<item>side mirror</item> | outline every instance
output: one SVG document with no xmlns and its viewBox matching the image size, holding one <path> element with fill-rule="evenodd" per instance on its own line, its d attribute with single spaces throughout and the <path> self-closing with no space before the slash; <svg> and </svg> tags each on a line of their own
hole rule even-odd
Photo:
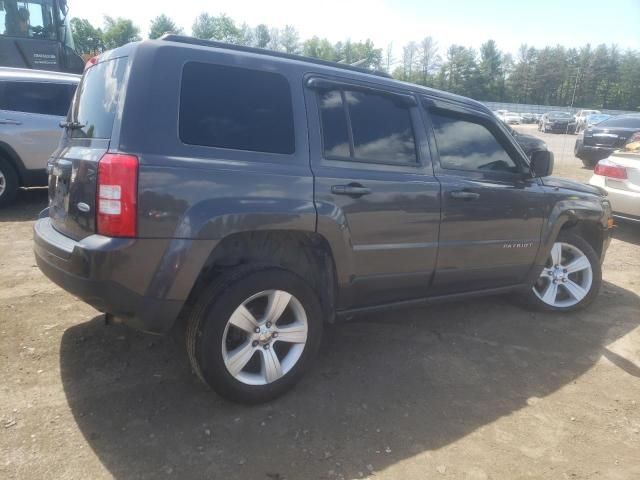
<svg viewBox="0 0 640 480">
<path fill-rule="evenodd" d="M 553 153 L 547 150 L 535 150 L 530 154 L 531 159 L 530 164 L 533 177 L 543 177 L 551 175 L 553 171 L 554 162 L 554 158 Z"/>
</svg>

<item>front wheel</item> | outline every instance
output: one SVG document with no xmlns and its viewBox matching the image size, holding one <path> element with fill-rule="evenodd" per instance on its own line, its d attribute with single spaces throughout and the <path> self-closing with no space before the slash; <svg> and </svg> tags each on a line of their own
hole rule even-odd
<svg viewBox="0 0 640 480">
<path fill-rule="evenodd" d="M 598 256 L 589 243 L 577 235 L 568 233 L 561 233 L 552 248 L 546 263 L 538 279 L 526 296 L 526 300 L 528 304 L 538 309 L 550 311 L 571 311 L 586 307 L 594 300 L 599 291 L 602 279 L 601 267 Z"/>
<path fill-rule="evenodd" d="M 276 267 L 249 267 L 239 268 L 221 277 L 202 297 L 192 311 L 187 328 L 187 349 L 193 369 L 204 382 L 225 398 L 245 403 L 257 403 L 269 401 L 290 389 L 300 378 L 317 352 L 322 334 L 323 320 L 318 296 L 304 280 L 289 271 Z"/>
</svg>

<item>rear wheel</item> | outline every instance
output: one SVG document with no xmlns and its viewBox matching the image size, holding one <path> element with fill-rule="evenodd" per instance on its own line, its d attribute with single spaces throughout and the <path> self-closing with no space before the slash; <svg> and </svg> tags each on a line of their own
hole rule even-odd
<svg viewBox="0 0 640 480">
<path fill-rule="evenodd" d="M 319 346 L 322 332 L 322 313 L 317 295 L 307 283 L 295 274 L 277 267 L 249 267 L 237 269 L 225 275 L 203 294 L 200 300 L 193 310 L 187 326 L 187 348 L 193 369 L 204 382 L 225 398 L 245 403 L 258 403 L 268 401 L 286 392 L 298 381 L 315 355 Z"/>
<path fill-rule="evenodd" d="M 0 207 L 3 207 L 12 203 L 15 199 L 19 185 L 18 177 L 12 165 L 4 159 L 0 157 Z"/>
<path fill-rule="evenodd" d="M 598 256 L 589 243 L 577 235 L 568 233 L 561 233 L 552 248 L 546 263 L 538 279 L 526 296 L 526 300 L 530 305 L 539 309 L 551 311 L 571 311 L 585 307 L 593 301 L 599 292 L 601 281 L 601 269 Z"/>
</svg>

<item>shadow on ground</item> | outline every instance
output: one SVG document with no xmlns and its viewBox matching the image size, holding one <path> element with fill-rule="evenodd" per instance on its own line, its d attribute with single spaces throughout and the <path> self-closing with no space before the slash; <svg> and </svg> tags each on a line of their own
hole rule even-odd
<svg viewBox="0 0 640 480">
<path fill-rule="evenodd" d="M 4 207 L 0 209 L 0 222 L 8 222 L 36 220 L 40 211 L 47 207 L 48 199 L 48 192 L 47 188 L 32 188 L 30 189 L 19 190 L 15 202 L 11 205 Z"/>
<path fill-rule="evenodd" d="M 607 283 L 600 297 L 588 311 L 569 315 L 535 314 L 522 310 L 505 300 L 492 298 L 376 316 L 329 328 L 316 365 L 290 394 L 265 406 L 246 407 L 226 402 L 199 384 L 191 373 L 179 337 L 152 337 L 117 326 L 105 326 L 102 315 L 65 331 L 61 346 L 61 375 L 68 402 L 80 428 L 93 450 L 116 478 L 153 478 L 170 473 L 180 478 L 316 479 L 333 476 L 351 478 L 385 467 L 422 452 L 442 447 L 497 419 L 523 408 L 530 397 L 543 397 L 570 383 L 593 366 L 603 354 L 630 375 L 638 376 L 638 368 L 606 349 L 607 345 L 639 325 L 640 300 L 635 294 Z"/>
<path fill-rule="evenodd" d="M 621 221 L 616 221 L 616 228 L 614 232 L 614 238 L 615 238 L 634 245 L 640 245 L 640 223 L 629 222 Z"/>
</svg>

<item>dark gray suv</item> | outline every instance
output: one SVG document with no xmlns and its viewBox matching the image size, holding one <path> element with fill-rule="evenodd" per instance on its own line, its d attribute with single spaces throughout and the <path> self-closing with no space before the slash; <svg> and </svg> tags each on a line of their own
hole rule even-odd
<svg viewBox="0 0 640 480">
<path fill-rule="evenodd" d="M 113 318 L 137 328 L 155 333 L 167 332 L 180 317 L 186 324 L 187 347 L 194 371 L 224 397 L 247 402 L 266 401 L 284 392 L 302 375 L 318 348 L 325 322 L 395 306 L 420 305 L 443 299 L 460 300 L 472 295 L 518 292 L 526 303 L 546 310 L 567 311 L 586 306 L 597 294 L 601 281 L 601 266 L 612 228 L 610 204 L 597 188 L 549 176 L 553 160 L 549 151 L 532 152 L 530 161 L 502 124 L 479 102 L 401 82 L 352 67 L 289 55 L 168 35 L 162 39 L 133 44 L 102 54 L 84 74 L 66 124 L 66 131 L 52 163 L 49 181 L 50 203 L 34 227 L 36 259 L 41 270 L 56 283 Z"/>
</svg>

